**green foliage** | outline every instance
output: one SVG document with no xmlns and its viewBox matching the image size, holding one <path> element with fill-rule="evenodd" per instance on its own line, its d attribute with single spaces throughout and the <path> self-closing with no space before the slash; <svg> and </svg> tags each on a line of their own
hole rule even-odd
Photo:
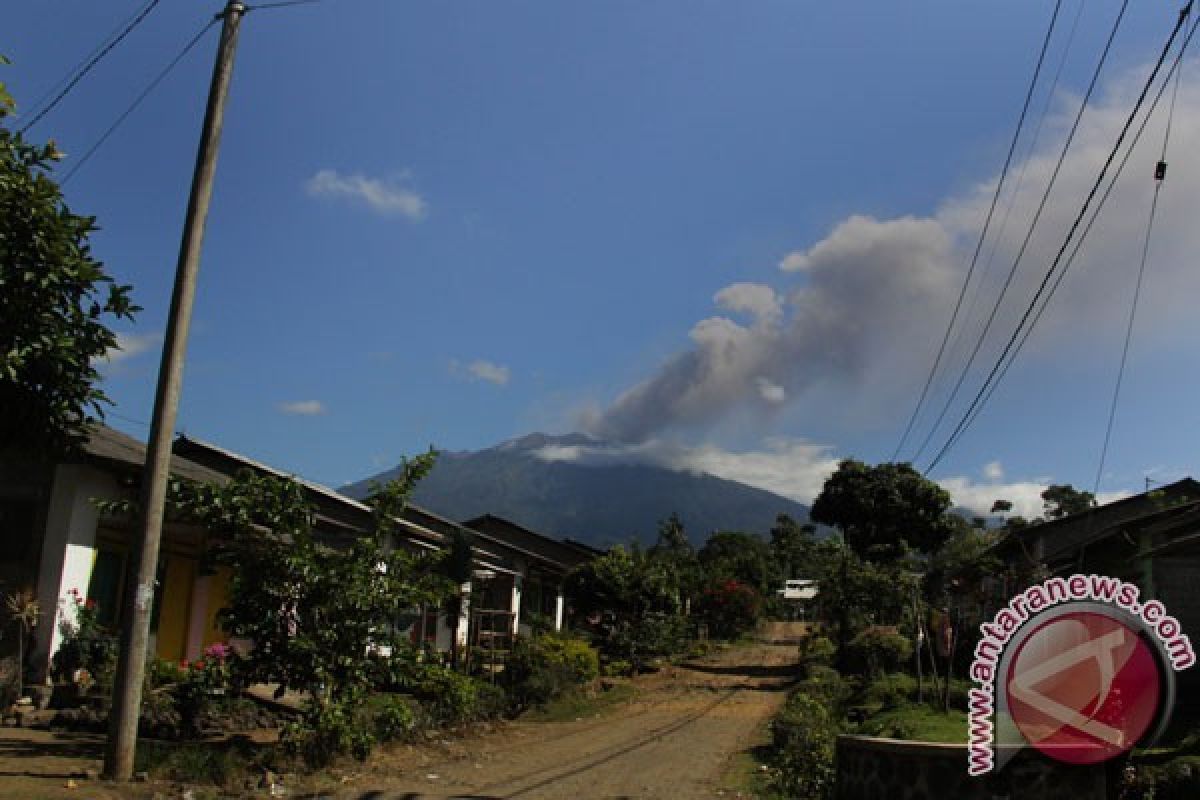
<svg viewBox="0 0 1200 800">
<path fill-rule="evenodd" d="M 911 641 L 893 630 L 882 627 L 872 627 L 858 634 L 847 644 L 847 664 L 855 673 L 868 677 L 876 677 L 888 672 L 893 672 L 905 665 L 912 659 L 913 646 Z"/>
<path fill-rule="evenodd" d="M 548 633 L 530 638 L 518 637 L 506 667 L 506 680 L 513 703 L 518 708 L 543 705 L 580 685 L 596 678 L 599 673 L 598 652 L 585 641 L 565 635 Z"/>
<path fill-rule="evenodd" d="M 771 724 L 774 765 L 776 769 L 775 787 L 784 797 L 824 799 L 832 797 L 835 777 L 834 756 L 838 724 L 829 706 L 820 699 L 809 695 L 798 688 L 789 697 L 783 708 Z"/>
<path fill-rule="evenodd" d="M 783 577 L 770 545 L 760 536 L 738 532 L 718 532 L 711 536 L 699 552 L 699 560 L 709 584 L 732 580 L 753 588 L 759 595 L 764 595 L 781 585 Z"/>
<path fill-rule="evenodd" d="M 762 606 L 762 598 L 753 586 L 747 585 L 731 577 L 716 582 L 708 587 L 701 596 L 696 610 L 708 626 L 711 634 L 719 638 L 732 639 L 754 628 L 758 621 Z"/>
<path fill-rule="evenodd" d="M 935 483 L 926 479 L 908 463 L 869 465 L 847 458 L 840 463 L 838 469 L 827 481 L 812 506 L 810 516 L 814 521 L 836 527 L 841 531 L 846 542 L 861 559 L 886 562 L 901 556 L 910 548 L 926 553 L 934 551 L 950 532 L 946 516 L 951 501 L 948 493 Z"/>
<path fill-rule="evenodd" d="M 967 728 L 966 714 L 958 710 L 953 710 L 947 713 L 923 704 L 910 704 L 888 709 L 869 717 L 857 726 L 855 732 L 864 735 L 907 740 L 952 743 L 966 742 Z"/>
<path fill-rule="evenodd" d="M 1096 497 L 1090 492 L 1076 489 L 1069 484 L 1058 485 L 1054 483 L 1041 493 L 1046 519 L 1051 520 L 1058 519 L 1087 510 L 1096 506 Z"/>
<path fill-rule="evenodd" d="M 373 730 L 375 738 L 379 741 L 386 742 L 401 740 L 409 736 L 416 728 L 417 718 L 410 700 L 406 697 L 393 694 L 380 694 L 372 697 L 367 710 L 369 719 L 365 721 Z"/>
<path fill-rule="evenodd" d="M 370 727 L 357 724 L 365 702 L 374 686 L 408 686 L 420 680 L 423 668 L 408 637 L 395 623 L 405 609 L 438 604 L 456 588 L 445 575 L 445 556 L 414 555 L 393 545 L 394 516 L 401 513 L 414 481 L 432 469 L 434 452 L 404 462 L 396 480 L 375 488 L 368 501 L 374 509 L 375 528 L 367 534 L 330 540 L 318 534 L 302 487 L 293 480 L 243 471 L 225 486 L 172 481 L 168 512 L 174 517 L 203 525 L 214 539 L 215 560 L 232 568 L 230 604 L 221 614 L 222 626 L 230 636 L 252 640 L 256 645 L 234 664 L 238 682 L 279 684 L 279 695 L 290 688 L 307 693 L 311 699 L 301 719 L 286 730 L 283 739 L 288 749 L 318 767 L 345 753 L 365 758 L 375 738 Z M 105 504 L 102 510 L 110 514 L 130 510 L 128 504 Z"/>
<path fill-rule="evenodd" d="M 681 601 L 677 574 L 662 559 L 650 556 L 636 547 L 630 550 L 617 546 L 604 555 L 583 564 L 567 576 L 566 589 L 581 616 L 588 621 L 583 624 L 607 658 L 629 661 L 636 671 L 653 658 L 678 652 L 686 639 L 686 621 L 681 614 Z"/>
<path fill-rule="evenodd" d="M 832 714 L 839 715 L 852 694 L 853 687 L 838 671 L 830 667 L 816 664 L 806 666 L 806 675 L 796 689 L 825 704 Z"/>
<path fill-rule="evenodd" d="M 810 524 L 802 525 L 786 514 L 780 514 L 770 532 L 771 557 L 780 576 L 788 578 L 811 577 L 813 563 L 817 542 L 815 537 L 816 527 Z"/>
<path fill-rule="evenodd" d="M 836 646 L 828 637 L 817 635 L 810 635 L 803 640 L 800 647 L 800 657 L 802 664 L 825 665 L 831 664 L 836 654 Z"/>
<path fill-rule="evenodd" d="M 86 438 L 89 426 L 111 402 L 101 388 L 95 362 L 119 344 L 108 324 L 121 319 L 131 320 L 139 308 L 132 303 L 129 286 L 117 284 L 91 252 L 89 236 L 97 229 L 94 218 L 71 213 L 50 173 L 61 156 L 52 140 L 44 145 L 31 144 L 3 124 L 14 108 L 12 98 L 0 83 L 0 408 L 5 409 L 0 424 L 0 449 L 12 446 L 35 453 L 68 451 Z"/>
<path fill-rule="evenodd" d="M 898 708 L 910 702 L 915 698 L 917 690 L 917 683 L 914 677 L 906 673 L 896 672 L 880 676 L 869 683 L 863 693 L 864 704 L 871 705 L 876 705 L 886 710 Z"/>
<path fill-rule="evenodd" d="M 72 612 L 65 614 L 60 624 L 61 643 L 52 660 L 52 672 L 56 679 L 65 682 L 75 682 L 85 688 L 94 685 L 104 691 L 110 689 L 115 676 L 118 646 L 117 636 L 99 623 L 99 609 L 93 600 L 84 601 L 76 588 L 68 592 L 68 601 L 72 606 Z"/>
<path fill-rule="evenodd" d="M 665 572 L 668 582 L 674 586 L 678 605 L 682 607 L 686 606 L 687 600 L 695 595 L 703 581 L 704 575 L 696 552 L 688 538 L 682 521 L 677 513 L 672 513 L 668 518 L 659 522 L 657 543 L 648 551 L 649 559 L 657 564 Z"/>
<path fill-rule="evenodd" d="M 437 724 L 458 724 L 492 718 L 500 715 L 507 709 L 507 699 L 502 689 L 490 683 L 462 674 L 443 666 L 434 666 L 425 670 L 413 687 L 413 693 L 433 722 Z"/>
</svg>

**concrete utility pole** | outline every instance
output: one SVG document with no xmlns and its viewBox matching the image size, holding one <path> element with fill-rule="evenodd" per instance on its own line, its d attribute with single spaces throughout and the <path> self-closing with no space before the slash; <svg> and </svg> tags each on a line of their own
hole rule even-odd
<svg viewBox="0 0 1200 800">
<path fill-rule="evenodd" d="M 104 773 L 115 781 L 128 781 L 132 776 L 143 683 L 173 437 L 182 384 L 182 375 L 205 224 L 210 203 L 225 104 L 231 77 L 240 23 L 248 7 L 238 0 L 229 0 L 219 16 L 223 24 L 190 193 L 157 386 L 153 418 L 144 470 L 141 500 L 141 538 L 136 564 L 136 580 L 123 612 L 121 639 Z"/>
</svg>

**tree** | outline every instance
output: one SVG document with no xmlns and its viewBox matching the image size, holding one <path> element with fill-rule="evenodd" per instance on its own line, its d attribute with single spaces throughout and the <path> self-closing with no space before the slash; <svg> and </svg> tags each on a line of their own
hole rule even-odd
<svg viewBox="0 0 1200 800">
<path fill-rule="evenodd" d="M 894 559 L 911 548 L 927 554 L 935 550 L 951 531 L 946 516 L 951 500 L 948 492 L 922 476 L 907 463 L 870 466 L 856 460 L 848 459 L 841 462 L 837 470 L 826 482 L 810 511 L 811 518 L 816 522 L 838 527 L 846 542 L 861 558 L 880 561 Z"/>
<path fill-rule="evenodd" d="M 721 583 L 732 580 L 751 587 L 761 594 L 772 591 L 781 580 L 778 566 L 769 545 L 760 536 L 739 532 L 720 532 L 712 535 L 698 553 L 708 584 Z"/>
<path fill-rule="evenodd" d="M 131 318 L 140 309 L 131 302 L 129 286 L 117 284 L 91 252 L 88 236 L 96 230 L 95 218 L 71 213 L 50 173 L 61 156 L 52 141 L 42 145 L 31 144 L 4 124 L 16 106 L 0 83 L 0 408 L 5 409 L 0 424 L 0 449 L 13 447 L 32 452 L 63 452 L 84 441 L 89 427 L 111 402 L 99 385 L 95 361 L 119 345 L 107 322 Z"/>
<path fill-rule="evenodd" d="M 235 675 L 242 683 L 276 683 L 279 695 L 292 688 L 310 697 L 300 724 L 287 730 L 285 740 L 316 765 L 345 752 L 365 757 L 373 742 L 373 734 L 356 719 L 373 687 L 410 686 L 420 683 L 423 669 L 408 635 L 395 624 L 404 613 L 419 606 L 440 604 L 455 588 L 447 576 L 447 554 L 414 555 L 395 545 L 395 522 L 416 482 L 432 468 L 433 452 L 404 462 L 397 478 L 373 488 L 368 501 L 374 512 L 374 524 L 363 534 L 333 538 L 314 529 L 315 512 L 307 503 L 304 488 L 293 480 L 241 470 L 228 485 L 200 484 L 172 478 L 167 513 L 174 518 L 199 524 L 209 532 L 214 562 L 228 566 L 232 575 L 229 606 L 221 611 L 221 625 L 229 637 L 252 640 L 255 646 L 235 660 Z M 101 503 L 108 514 L 133 511 L 132 502 Z"/>
<path fill-rule="evenodd" d="M 807 523 L 802 525 L 786 514 L 779 514 L 776 519 L 776 524 L 770 531 L 772 553 L 779 570 L 785 578 L 809 577 L 812 570 L 813 562 L 812 558 L 816 542 L 816 526 Z"/>
<path fill-rule="evenodd" d="M 1087 510 L 1096 506 L 1095 496 L 1090 492 L 1075 489 L 1072 485 L 1068 484 L 1059 485 L 1054 483 L 1041 493 L 1045 511 L 1045 517 L 1049 520 L 1058 519 Z"/>
<path fill-rule="evenodd" d="M 677 587 L 679 605 L 685 613 L 690 609 L 691 599 L 698 592 L 703 581 L 703 576 L 696 552 L 687 536 L 683 523 L 678 514 L 673 512 L 667 519 L 661 520 L 658 524 L 658 537 L 656 543 L 648 552 L 649 557 L 659 563 L 669 572 L 671 580 Z"/>
</svg>

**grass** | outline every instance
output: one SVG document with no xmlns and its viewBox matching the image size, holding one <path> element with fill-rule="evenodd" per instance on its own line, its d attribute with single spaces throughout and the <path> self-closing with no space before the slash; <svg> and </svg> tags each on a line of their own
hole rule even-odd
<svg viewBox="0 0 1200 800">
<path fill-rule="evenodd" d="M 770 763 L 772 748 L 770 732 L 770 720 L 763 722 L 753 734 L 750 745 L 745 749 L 737 752 L 731 757 L 721 777 L 721 786 L 728 793 L 740 794 L 748 797 L 763 798 L 771 796 L 771 788 L 768 774 L 760 769 L 761 765 Z"/>
<path fill-rule="evenodd" d="M 179 743 L 145 740 L 138 741 L 134 771 L 144 771 L 154 778 L 218 787 L 236 786 L 245 780 L 256 760 L 256 747 L 242 740 L 235 739 L 221 742 L 185 742 Z"/>
<path fill-rule="evenodd" d="M 948 743 L 962 743 L 966 741 L 967 715 L 960 710 L 952 709 L 947 713 L 927 705 L 910 704 L 876 713 L 859 724 L 853 732 L 865 735 L 909 740 Z"/>
<path fill-rule="evenodd" d="M 523 719 L 538 722 L 564 722 L 605 713 L 633 699 L 637 692 L 631 684 L 621 682 L 614 685 L 606 691 L 599 692 L 590 696 L 581 691 L 569 692 L 540 708 L 532 710 L 523 715 Z"/>
</svg>

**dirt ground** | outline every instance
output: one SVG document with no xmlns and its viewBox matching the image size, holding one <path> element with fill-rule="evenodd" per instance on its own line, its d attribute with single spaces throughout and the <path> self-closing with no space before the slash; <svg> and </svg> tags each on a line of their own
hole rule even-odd
<svg viewBox="0 0 1200 800">
<path fill-rule="evenodd" d="M 780 707 L 795 673 L 796 639 L 803 629 L 797 623 L 773 623 L 761 642 L 729 650 L 639 679 L 637 699 L 599 718 L 561 723 L 516 723 L 495 734 L 469 741 L 444 754 L 418 750 L 401 750 L 372 761 L 370 768 L 332 796 L 341 800 L 413 800 L 429 798 L 520 798 L 531 800 L 558 798 L 699 798 L 729 795 L 722 781 L 732 756 L 751 747 L 763 723 Z"/>
<path fill-rule="evenodd" d="M 698 798 L 733 795 L 723 783 L 732 757 L 751 748 L 765 721 L 781 706 L 794 674 L 800 623 L 772 623 L 760 641 L 637 678 L 636 698 L 597 717 L 564 722 L 513 722 L 484 735 L 421 746 L 401 746 L 378 752 L 368 763 L 346 770 L 339 788 L 305 792 L 293 786 L 286 796 L 343 800 L 433 800 L 437 798 L 609 799 Z M 85 769 L 99 769 L 103 737 L 55 734 L 19 729 L 0 729 L 0 800 L 25 798 L 108 800 L 112 798 L 183 797 L 183 788 L 171 786 L 120 786 L 80 778 Z"/>
</svg>

